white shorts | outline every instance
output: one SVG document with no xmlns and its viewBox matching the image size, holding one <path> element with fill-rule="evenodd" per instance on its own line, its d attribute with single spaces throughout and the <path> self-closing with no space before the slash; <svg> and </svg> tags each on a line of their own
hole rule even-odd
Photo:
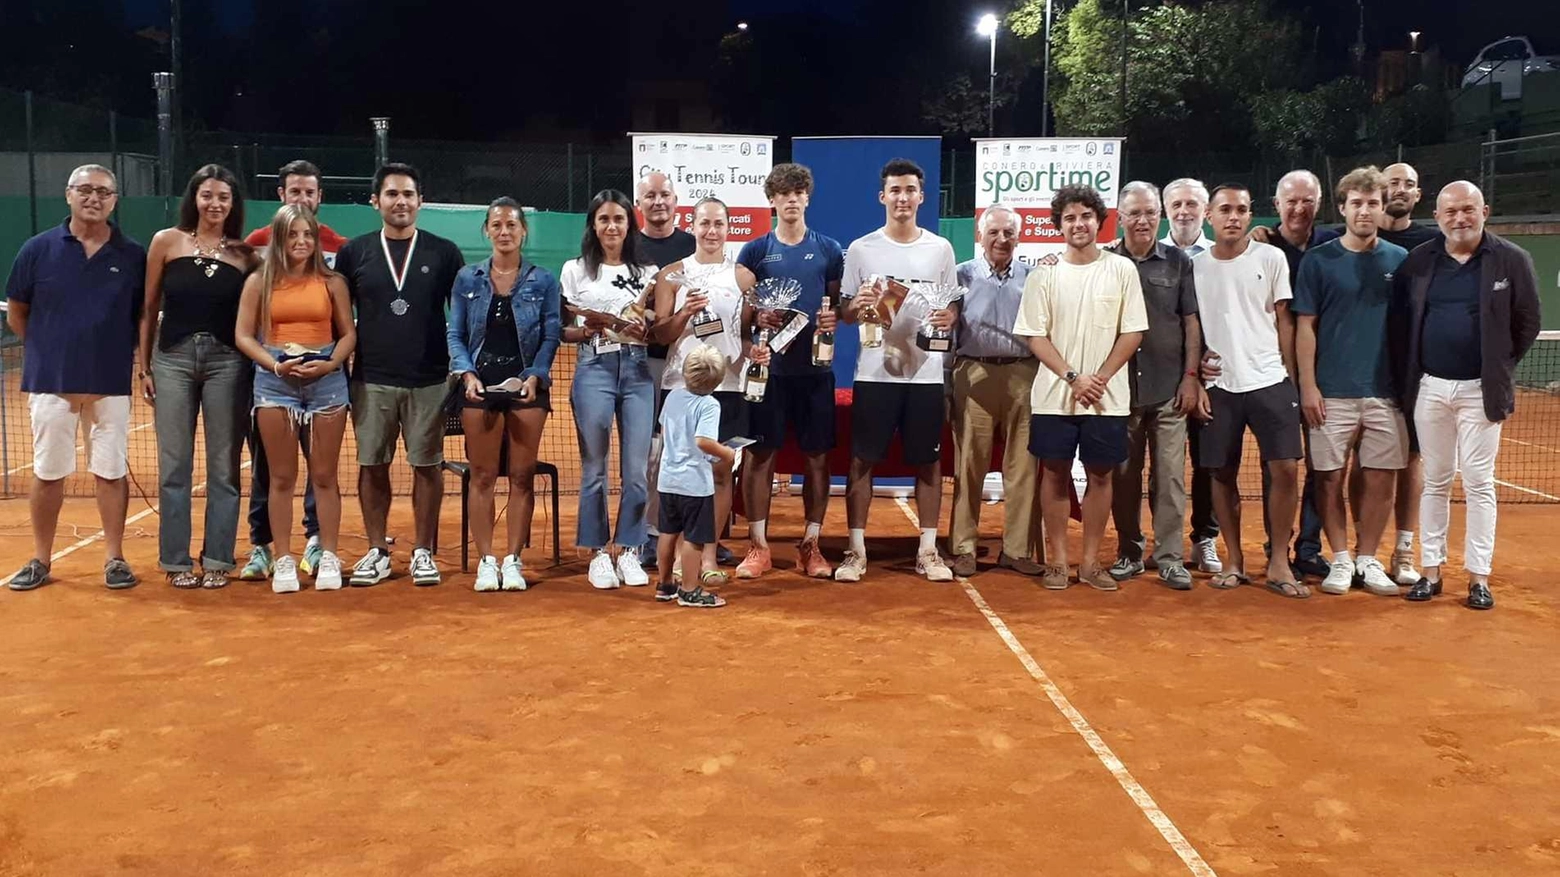
<svg viewBox="0 0 1560 877">
<path fill-rule="evenodd" d="M 128 424 L 131 407 L 130 397 L 77 394 L 59 395 L 35 393 L 29 395 L 33 441 L 34 472 L 40 480 L 51 481 L 67 477 L 76 471 L 78 425 L 87 425 L 88 470 L 94 475 L 109 480 L 119 480 L 128 474 Z"/>
<path fill-rule="evenodd" d="M 1405 417 L 1397 405 L 1387 399 L 1375 398 L 1328 399 L 1324 400 L 1326 418 L 1321 427 L 1309 428 L 1311 463 L 1317 471 L 1327 472 L 1344 469 L 1351 450 L 1357 445 L 1356 453 L 1363 469 L 1400 470 L 1408 465 L 1409 445 Z"/>
</svg>

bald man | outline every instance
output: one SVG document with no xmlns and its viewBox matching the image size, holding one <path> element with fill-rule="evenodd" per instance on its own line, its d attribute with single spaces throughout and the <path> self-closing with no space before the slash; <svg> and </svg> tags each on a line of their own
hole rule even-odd
<svg viewBox="0 0 1560 877">
<path fill-rule="evenodd" d="M 1464 565 L 1470 576 L 1467 604 L 1472 609 L 1494 608 L 1488 581 L 1492 565 L 1496 524 L 1495 468 L 1502 423 L 1515 408 L 1514 369 L 1535 341 L 1542 321 L 1533 259 L 1519 247 L 1484 229 L 1489 210 L 1479 189 L 1467 180 L 1448 184 L 1438 195 L 1434 214 L 1443 237 L 1414 250 L 1395 273 L 1391 349 L 1398 370 L 1401 405 L 1416 425 L 1422 455 L 1424 486 L 1421 501 L 1423 579 L 1406 594 L 1408 601 L 1427 601 L 1441 592 L 1450 514 L 1450 487 L 1459 468 L 1466 502 Z"/>
<path fill-rule="evenodd" d="M 1428 225 L 1416 223 L 1412 220 L 1412 212 L 1422 197 L 1417 170 L 1408 163 L 1393 163 L 1382 170 L 1387 182 L 1387 200 L 1378 232 L 1380 238 L 1410 251 L 1422 244 L 1439 237 L 1439 231 L 1433 223 Z"/>
<path fill-rule="evenodd" d="M 665 173 L 653 172 L 640 179 L 636 188 L 636 204 L 643 218 L 636 243 L 638 252 L 658 267 L 669 266 L 692 255 L 697 247 L 693 234 L 676 227 L 677 196 L 672 181 Z M 648 539 L 638 554 L 643 564 L 649 567 L 655 566 L 657 534 L 655 527 L 659 501 L 657 487 L 661 450 L 659 440 L 660 395 L 657 391 L 654 432 L 647 471 L 649 498 L 647 507 Z M 650 344 L 647 349 L 647 358 L 655 388 L 659 389 L 666 366 L 668 349 L 665 345 Z M 729 560 L 729 550 L 719 546 Z"/>
</svg>

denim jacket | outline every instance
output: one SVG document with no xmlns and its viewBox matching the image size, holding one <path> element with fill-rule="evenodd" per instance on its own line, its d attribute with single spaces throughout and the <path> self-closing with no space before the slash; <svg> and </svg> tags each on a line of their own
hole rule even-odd
<svg viewBox="0 0 1560 877">
<path fill-rule="evenodd" d="M 542 389 L 551 386 L 550 369 L 560 342 L 561 291 L 557 278 L 545 269 L 523 260 L 513 287 L 511 300 L 522 354 L 529 366 L 521 373 L 522 378 L 538 377 Z M 447 326 L 447 345 L 453 374 L 473 372 L 484 341 L 492 292 L 490 280 L 491 258 L 460 269 L 451 293 L 451 314 Z"/>
</svg>

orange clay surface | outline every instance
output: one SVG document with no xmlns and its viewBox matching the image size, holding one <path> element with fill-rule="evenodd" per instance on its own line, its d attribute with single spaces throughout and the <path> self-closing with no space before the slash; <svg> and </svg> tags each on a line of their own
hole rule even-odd
<svg viewBox="0 0 1560 877">
<path fill-rule="evenodd" d="M 960 584 L 933 585 L 913 577 L 914 527 L 891 499 L 873 503 L 868 580 L 855 587 L 799 578 L 792 569 L 801 500 L 778 498 L 770 525 L 778 570 L 760 581 L 725 585 L 729 607 L 705 612 L 654 603 L 649 588 L 593 592 L 567 543 L 564 566 L 548 569 L 540 503 L 526 593 L 475 594 L 458 568 L 458 508 L 445 500 L 441 587 L 416 590 L 404 575 L 409 545 L 396 546 L 398 577 L 374 589 L 273 596 L 265 584 L 236 583 L 221 592 L 174 591 L 155 569 L 155 515 L 132 523 L 126 549 L 143 585 L 117 594 L 101 588 L 99 543 L 56 561 L 56 582 L 32 593 L 0 592 L 0 875 L 749 875 L 753 874 L 1172 875 L 1192 873 L 1026 670 Z M 1554 588 L 1556 508 L 1502 508 L 1492 613 L 1461 607 L 1464 577 L 1448 575 L 1448 594 L 1425 606 L 1363 594 L 1285 601 L 1260 587 L 1171 593 L 1146 575 L 1116 593 L 1048 592 L 1012 572 L 983 571 L 970 582 L 1216 875 L 1552 875 L 1560 873 L 1560 607 Z M 31 553 L 25 499 L 0 503 L 0 564 L 8 575 Z M 56 551 L 97 530 L 91 500 L 70 499 Z M 342 549 L 349 564 L 364 549 L 355 502 L 348 500 Z M 824 549 L 836 561 L 843 547 L 844 502 L 832 500 Z M 397 497 L 391 531 L 409 536 L 409 502 Z M 1260 558 L 1256 510 L 1248 505 L 1247 552 Z M 987 506 L 985 535 L 994 536 L 1001 509 Z"/>
</svg>

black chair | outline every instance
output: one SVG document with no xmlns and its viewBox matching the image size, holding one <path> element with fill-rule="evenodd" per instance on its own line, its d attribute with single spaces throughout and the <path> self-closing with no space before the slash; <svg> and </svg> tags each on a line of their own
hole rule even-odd
<svg viewBox="0 0 1560 877">
<path fill-rule="evenodd" d="M 463 572 L 469 572 L 469 552 L 470 544 L 468 502 L 471 476 L 469 463 L 446 460 L 440 465 L 443 470 L 457 475 L 461 482 L 461 568 Z M 549 490 L 551 500 L 552 548 L 553 565 L 557 566 L 561 561 L 559 507 L 559 473 L 556 465 L 539 460 L 535 465 L 533 483 L 535 477 L 545 477 L 551 480 Z M 444 436 L 464 436 L 460 409 L 446 415 Z M 498 474 L 500 478 L 507 477 L 509 460 L 507 439 L 501 443 Z M 437 551 L 437 534 L 433 551 Z"/>
</svg>

